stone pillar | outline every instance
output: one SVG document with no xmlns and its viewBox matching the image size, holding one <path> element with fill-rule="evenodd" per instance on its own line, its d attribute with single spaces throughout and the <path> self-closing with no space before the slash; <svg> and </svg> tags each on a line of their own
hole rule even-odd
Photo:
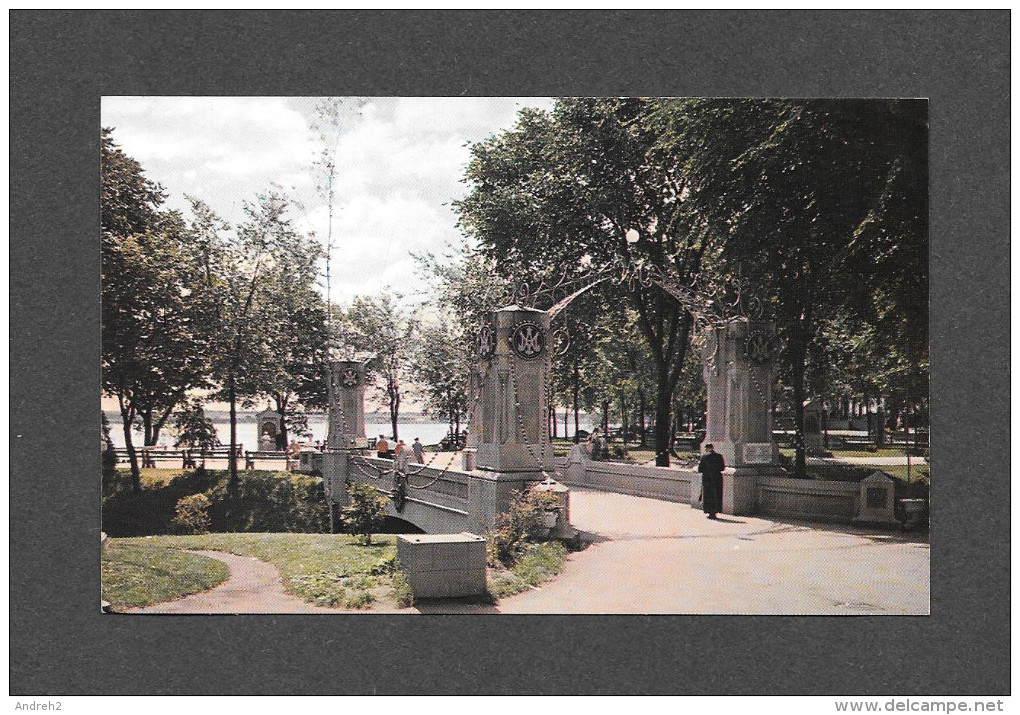
<svg viewBox="0 0 1020 715">
<path fill-rule="evenodd" d="M 822 431 L 824 416 L 821 401 L 817 399 L 810 399 L 804 406 L 804 437 L 805 452 L 810 456 L 822 456 L 824 452 L 824 444 Z"/>
<path fill-rule="evenodd" d="M 713 444 L 716 452 L 722 454 L 727 466 L 723 476 L 723 512 L 729 514 L 747 514 L 754 510 L 757 500 L 757 477 L 781 473 L 777 447 L 773 439 L 771 420 L 771 389 L 773 381 L 775 342 L 774 324 L 735 317 L 724 324 L 708 329 L 702 350 L 703 374 L 707 390 L 706 436 L 704 442 Z"/>
<path fill-rule="evenodd" d="M 554 467 L 552 446 L 548 435 L 547 394 L 550 366 L 549 314 L 544 311 L 516 306 L 509 306 L 487 315 L 478 334 L 477 395 L 471 430 L 475 435 L 470 442 L 477 450 L 474 469 L 469 478 L 469 493 L 471 528 L 479 532 L 492 528 L 499 514 L 508 511 L 513 494 L 545 480 Z M 565 508 L 564 530 L 569 529 L 569 513 Z"/>
<path fill-rule="evenodd" d="M 344 360 L 330 362 L 329 389 L 329 428 L 327 442 L 328 448 L 337 449 L 367 448 L 364 408 L 365 380 L 365 363 L 357 361 Z"/>
<path fill-rule="evenodd" d="M 334 502 L 344 504 L 347 499 L 345 484 L 350 474 L 350 452 L 367 448 L 364 411 L 365 364 L 358 360 L 331 361 L 329 366 L 328 397 L 328 432 L 326 444 L 326 453 L 322 455 L 323 475 L 327 496 Z"/>
<path fill-rule="evenodd" d="M 477 448 L 476 469 L 507 474 L 519 474 L 523 477 L 538 480 L 544 479 L 542 472 L 553 470 L 553 450 L 548 436 L 547 393 L 550 366 L 549 315 L 544 311 L 516 306 L 509 306 L 490 314 L 479 332 L 479 350 L 480 398 L 476 406 L 480 411 L 480 433 L 475 443 Z"/>
</svg>

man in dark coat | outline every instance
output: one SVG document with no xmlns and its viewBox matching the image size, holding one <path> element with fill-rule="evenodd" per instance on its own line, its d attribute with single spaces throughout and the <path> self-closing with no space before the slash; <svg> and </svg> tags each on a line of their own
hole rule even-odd
<svg viewBox="0 0 1020 715">
<path fill-rule="evenodd" d="M 705 444 L 705 453 L 701 458 L 698 466 L 698 470 L 702 476 L 703 511 L 707 514 L 709 519 L 717 519 L 716 514 L 722 510 L 722 500 L 723 484 L 722 473 L 725 468 L 723 456 L 715 452 L 712 444 Z"/>
</svg>

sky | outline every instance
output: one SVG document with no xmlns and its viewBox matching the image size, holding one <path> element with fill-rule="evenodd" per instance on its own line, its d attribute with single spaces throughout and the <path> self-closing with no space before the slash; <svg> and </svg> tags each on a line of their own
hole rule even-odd
<svg viewBox="0 0 1020 715">
<path fill-rule="evenodd" d="M 371 295 L 387 289 L 402 293 L 410 306 L 427 298 L 428 284 L 411 255 L 430 251 L 439 255 L 463 243 L 451 202 L 466 195 L 467 187 L 461 181 L 471 145 L 513 125 L 520 107 L 552 108 L 551 98 L 377 98 L 345 99 L 336 149 L 337 166 L 331 273 L 333 300 L 344 305 L 356 295 Z M 187 212 L 187 195 L 203 200 L 231 225 L 243 221 L 243 205 L 272 188 L 294 199 L 293 226 L 326 242 L 329 209 L 317 187 L 322 174 L 315 169 L 315 161 L 324 146 L 315 127 L 318 98 L 254 97 L 103 97 L 102 126 L 114 128 L 113 138 L 169 195 L 165 206 Z"/>
</svg>

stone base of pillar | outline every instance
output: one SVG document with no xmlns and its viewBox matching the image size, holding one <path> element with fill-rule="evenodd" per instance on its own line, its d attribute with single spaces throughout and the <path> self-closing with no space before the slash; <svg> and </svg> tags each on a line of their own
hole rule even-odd
<svg viewBox="0 0 1020 715">
<path fill-rule="evenodd" d="M 723 474 L 723 513 L 733 515 L 749 515 L 755 512 L 758 499 L 758 485 L 761 478 L 771 476 L 779 476 L 785 473 L 778 465 L 757 465 L 755 466 L 740 466 L 726 469 Z"/>
<path fill-rule="evenodd" d="M 551 529 L 550 535 L 554 538 L 571 539 L 578 534 L 569 524 L 569 490 L 566 486 L 552 480 L 548 480 L 541 472 L 497 472 L 477 469 L 468 475 L 468 493 L 471 530 L 478 534 L 490 530 L 495 526 L 499 514 L 508 512 L 515 492 L 521 492 L 535 485 L 556 494 L 561 506 L 561 511 L 555 525 Z"/>
</svg>

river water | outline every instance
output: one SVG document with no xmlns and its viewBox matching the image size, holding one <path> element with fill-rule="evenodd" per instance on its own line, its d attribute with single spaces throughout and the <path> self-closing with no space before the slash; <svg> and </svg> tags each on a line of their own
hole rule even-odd
<svg viewBox="0 0 1020 715">
<path fill-rule="evenodd" d="M 417 437 L 426 445 L 436 444 L 449 432 L 447 423 L 431 422 L 415 422 L 413 423 L 398 423 L 399 437 L 410 444 Z M 258 449 L 255 420 L 249 421 L 237 421 L 237 441 L 247 450 L 254 450 Z M 324 417 L 319 419 L 309 416 L 308 427 L 311 437 L 301 440 L 313 443 L 318 440 L 325 441 L 329 427 Z M 125 447 L 122 424 L 119 416 L 108 414 L 111 439 L 116 447 Z M 391 424 L 368 422 L 366 426 L 366 436 L 378 438 L 381 433 L 392 439 Z M 213 420 L 221 444 L 228 445 L 230 440 L 230 422 Z M 163 432 L 160 437 L 159 444 L 165 446 L 173 446 L 174 436 L 168 432 Z M 142 432 L 135 430 L 133 434 L 133 443 L 139 447 L 143 441 Z"/>
</svg>

